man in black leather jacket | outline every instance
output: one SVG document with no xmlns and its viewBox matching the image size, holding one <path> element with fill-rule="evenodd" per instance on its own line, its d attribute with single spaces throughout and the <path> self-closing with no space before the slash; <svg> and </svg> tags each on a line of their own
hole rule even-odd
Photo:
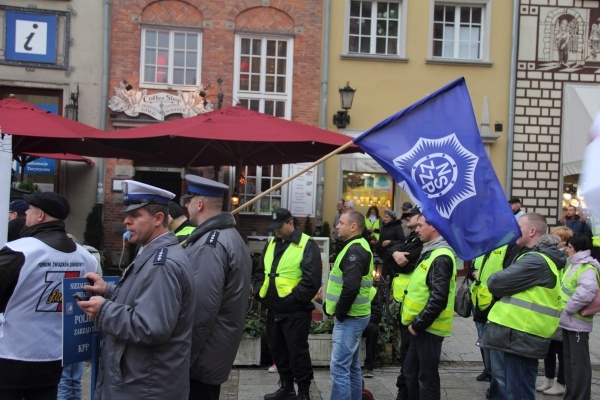
<svg viewBox="0 0 600 400">
<path fill-rule="evenodd" d="M 403 368 L 408 391 L 408 398 L 412 399 L 423 398 L 440 399 L 440 380 L 438 370 L 443 339 L 450 334 L 453 310 L 448 310 L 450 304 L 454 299 L 456 268 L 455 260 L 451 256 L 437 253 L 440 251 L 450 251 L 454 255 L 448 244 L 432 225 L 430 225 L 422 214 L 418 219 L 418 225 L 417 230 L 424 244 L 421 257 L 408 285 L 402 313 L 402 324 L 409 324 L 408 329 L 412 335 Z M 420 296 L 424 291 L 429 292 L 424 305 L 420 304 Z"/>
<path fill-rule="evenodd" d="M 313 307 L 312 300 L 320 288 L 322 279 L 322 266 L 319 248 L 315 241 L 308 238 L 303 249 L 301 247 L 306 235 L 294 228 L 293 217 L 287 209 L 279 208 L 274 211 L 271 226 L 277 236 L 267 243 L 259 261 L 259 265 L 252 278 L 255 296 L 267 310 L 267 335 L 272 355 L 281 379 L 278 391 L 265 395 L 266 400 L 285 399 L 295 395 L 294 379 L 298 385 L 298 399 L 308 398 L 310 382 L 313 378 L 313 373 L 308 344 L 308 337 Z M 298 268 L 302 271 L 300 280 L 287 295 L 280 297 L 277 277 L 285 271 Z M 297 249 L 303 250 L 299 266 L 294 256 Z M 268 284 L 264 290 L 260 290 L 268 279 Z M 270 272 L 266 276 L 265 271 L 268 266 Z M 286 265 L 281 260 L 289 260 Z"/>
</svg>

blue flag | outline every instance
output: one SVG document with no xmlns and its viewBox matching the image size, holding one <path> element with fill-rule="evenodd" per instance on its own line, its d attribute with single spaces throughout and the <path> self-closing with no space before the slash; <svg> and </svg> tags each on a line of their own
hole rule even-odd
<svg viewBox="0 0 600 400">
<path fill-rule="evenodd" d="M 464 78 L 460 78 L 380 123 L 355 139 L 354 143 L 379 163 L 397 182 L 422 211 L 428 222 L 434 226 L 462 260 L 470 260 L 508 243 L 512 243 L 521 235 L 519 227 L 488 158 L 483 145 Z"/>
</svg>

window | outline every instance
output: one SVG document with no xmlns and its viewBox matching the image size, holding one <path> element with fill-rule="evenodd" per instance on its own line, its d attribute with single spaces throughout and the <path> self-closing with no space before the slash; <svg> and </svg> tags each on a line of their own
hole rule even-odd
<svg viewBox="0 0 600 400">
<path fill-rule="evenodd" d="M 283 171 L 287 171 L 287 166 L 277 165 L 272 165 L 268 166 L 248 166 L 244 168 L 245 183 L 240 186 L 240 205 L 248 201 L 279 183 L 285 178 Z M 259 200 L 241 212 L 248 214 L 270 214 L 275 208 L 285 207 L 286 201 L 281 190 L 275 190 Z"/>
<path fill-rule="evenodd" d="M 372 1 L 364 1 L 350 0 L 350 12 L 348 24 L 348 46 L 347 50 L 349 54 L 394 55 L 399 55 L 402 44 L 400 40 L 402 7 L 399 1 L 384 2 Z"/>
<path fill-rule="evenodd" d="M 433 24 L 433 48 L 432 53 L 433 57 L 474 60 L 483 60 L 483 55 L 484 25 L 485 13 L 484 7 L 480 5 L 458 5 L 448 4 L 448 5 L 436 3 L 434 7 Z"/>
<path fill-rule="evenodd" d="M 141 84 L 146 87 L 161 87 L 177 85 L 190 88 L 200 85 L 201 33 L 192 31 L 177 31 L 165 29 L 158 29 L 144 28 L 142 34 Z"/>
<path fill-rule="evenodd" d="M 293 39 L 287 38 L 246 36 L 236 35 L 234 98 L 247 108 L 260 112 L 287 119 L 291 119 L 292 76 L 293 54 Z"/>
</svg>

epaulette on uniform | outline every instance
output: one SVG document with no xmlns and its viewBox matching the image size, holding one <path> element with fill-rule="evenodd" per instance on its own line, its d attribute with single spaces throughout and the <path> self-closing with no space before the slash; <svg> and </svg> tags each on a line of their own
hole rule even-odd
<svg viewBox="0 0 600 400">
<path fill-rule="evenodd" d="M 216 246 L 220 232 L 218 230 L 214 230 L 209 233 L 205 242 L 206 245 L 210 245 L 214 247 Z"/>
<path fill-rule="evenodd" d="M 166 261 L 168 252 L 168 248 L 167 247 L 163 247 L 156 252 L 153 260 L 153 264 L 156 265 L 164 265 Z"/>
</svg>

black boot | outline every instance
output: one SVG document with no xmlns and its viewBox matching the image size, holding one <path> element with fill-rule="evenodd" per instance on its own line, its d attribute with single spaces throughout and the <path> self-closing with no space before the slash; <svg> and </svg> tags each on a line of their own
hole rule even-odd
<svg viewBox="0 0 600 400">
<path fill-rule="evenodd" d="M 310 400 L 310 397 L 309 392 L 311 381 L 307 381 L 305 382 L 298 383 L 298 394 L 296 398 L 296 400 Z"/>
<path fill-rule="evenodd" d="M 293 380 L 287 380 L 281 379 L 279 383 L 281 387 L 276 391 L 272 393 L 264 395 L 264 400 L 296 400 L 296 394 L 294 386 Z"/>
</svg>

